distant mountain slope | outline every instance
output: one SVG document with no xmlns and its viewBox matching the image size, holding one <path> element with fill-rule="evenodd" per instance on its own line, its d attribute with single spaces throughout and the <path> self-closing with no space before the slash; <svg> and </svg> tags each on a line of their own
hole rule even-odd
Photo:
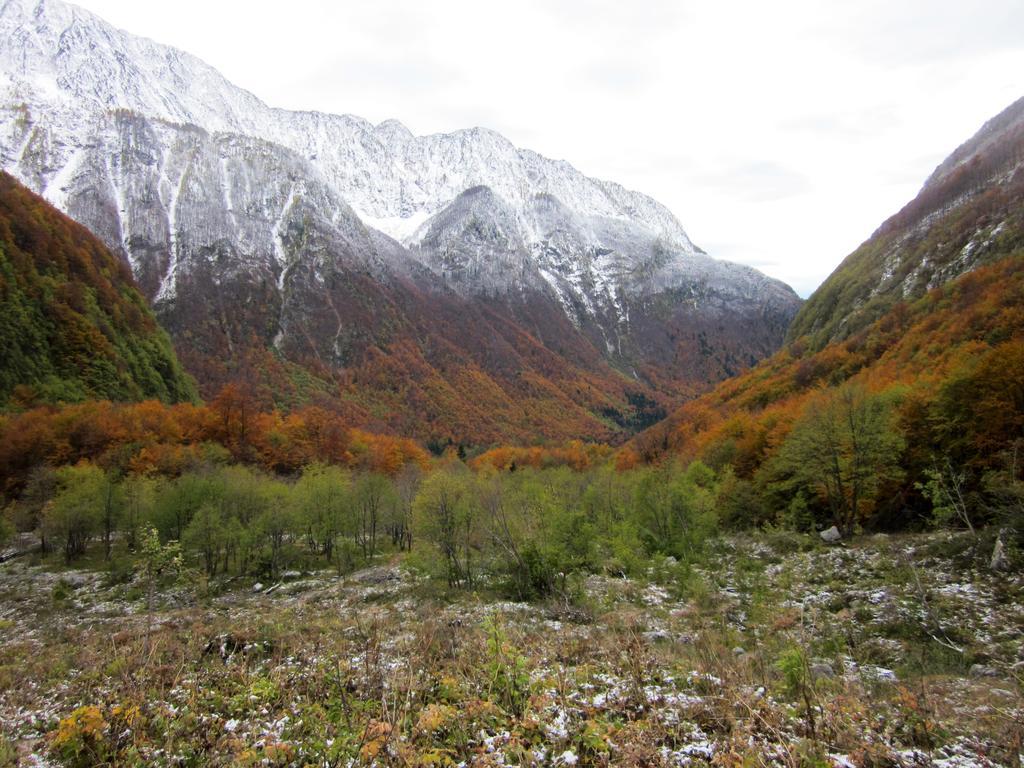
<svg viewBox="0 0 1024 768">
<path fill-rule="evenodd" d="M 991 471 L 1024 440 L 1024 166 L 1021 161 L 1021 114 L 1024 102 L 1017 102 L 942 165 L 916 199 L 852 254 L 808 301 L 791 331 L 794 339 L 769 359 L 676 410 L 670 417 L 634 438 L 621 459 L 654 461 L 673 456 L 701 459 L 738 477 L 735 514 L 750 520 L 780 520 L 801 489 L 774 461 L 785 452 L 793 429 L 852 387 L 895 404 L 893 428 L 905 440 L 902 454 L 886 457 L 898 463 L 899 473 L 874 502 L 873 521 L 902 520 L 930 509 L 918 486 L 936 466 L 964 473 L 965 491 L 978 491 L 985 472 Z M 758 492 L 747 497 L 743 488 L 754 486 Z"/>
<path fill-rule="evenodd" d="M 495 132 L 479 128 L 418 138 L 394 120 L 375 126 L 357 117 L 273 110 L 191 55 L 118 31 L 90 13 L 55 0 L 0 0 L 0 165 L 85 225 L 126 260 L 206 393 L 237 377 L 260 383 L 282 404 L 311 399 L 330 401 L 373 429 L 407 430 L 420 437 L 471 441 L 577 437 L 621 439 L 654 415 L 777 350 L 801 300 L 787 286 L 747 267 L 714 260 L 691 243 L 675 216 L 650 197 L 586 176 L 568 164 L 516 147 Z"/>
<path fill-rule="evenodd" d="M 0 408 L 20 384 L 19 396 L 46 401 L 74 401 L 89 398 L 136 400 L 155 397 L 167 402 L 196 399 L 194 385 L 178 364 L 169 339 L 156 322 L 126 265 L 85 229 L 63 215 L 5 173 L 0 173 Z"/>
<path fill-rule="evenodd" d="M 911 300 L 961 274 L 1005 256 L 1020 245 L 1024 213 L 1021 206 L 1021 191 L 1024 181 L 1024 97 L 991 120 L 939 166 L 925 184 L 918 196 L 879 228 L 859 249 L 851 253 L 803 306 L 787 332 L 789 342 L 805 336 L 815 350 L 831 341 L 847 338 L 883 315 L 897 302 Z"/>
</svg>

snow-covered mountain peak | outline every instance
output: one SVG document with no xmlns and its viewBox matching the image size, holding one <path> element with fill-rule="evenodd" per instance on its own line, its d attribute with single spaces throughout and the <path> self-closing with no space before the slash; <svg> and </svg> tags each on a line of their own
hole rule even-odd
<svg viewBox="0 0 1024 768">
<path fill-rule="evenodd" d="M 281 144 L 308 159 L 344 199 L 395 238 L 408 238 L 414 223 L 441 210 L 467 188 L 485 184 L 516 208 L 522 208 L 537 192 L 554 194 L 576 213 L 632 220 L 660 233 L 684 252 L 694 249 L 675 216 L 647 196 L 587 177 L 565 161 L 551 160 L 529 150 L 519 149 L 496 131 L 480 127 L 417 137 L 395 119 L 375 125 L 355 116 L 272 109 L 254 95 L 228 82 L 218 71 L 192 55 L 116 29 L 84 9 L 56 0 L 6 0 L 0 8 L 0 35 L 6 42 L 0 54 L 0 68 L 17 83 L 19 97 L 30 91 L 29 106 L 37 112 L 51 111 L 70 100 L 80 111 L 126 109 L 148 117 L 201 126 L 211 132 L 241 133 Z"/>
<path fill-rule="evenodd" d="M 738 298 L 753 305 L 778 304 L 784 317 L 798 300 L 791 290 L 751 269 L 713 260 L 692 244 L 677 218 L 656 200 L 612 182 L 587 177 L 570 163 L 518 147 L 498 132 L 481 127 L 418 136 L 394 118 L 376 124 L 357 116 L 272 108 L 193 55 L 117 29 L 89 12 L 58 0 L 0 0 L 0 166 L 83 222 L 126 257 L 150 296 L 169 306 L 180 299 L 179 282 L 216 271 L 218 280 L 237 280 L 245 272 L 273 281 L 279 301 L 288 291 L 290 276 L 308 268 L 315 277 L 331 251 L 361 269 L 427 270 L 463 296 L 539 293 L 557 301 L 577 329 L 587 329 L 602 349 L 621 351 L 618 335 L 641 316 L 629 303 L 666 293 L 686 301 L 724 307 Z M 366 227 L 398 241 L 386 243 Z"/>
<path fill-rule="evenodd" d="M 693 246 L 674 214 L 650 197 L 583 174 L 567 161 L 547 158 L 483 127 L 417 136 L 397 119 L 374 124 L 362 117 L 272 108 L 193 55 L 118 30 L 94 15 L 58 0 L 0 0 L 0 166 L 89 228 L 126 260 L 167 327 L 211 387 L 242 361 L 260 360 L 269 347 L 293 364 L 319 372 L 345 369 L 355 382 L 364 363 L 371 381 L 415 386 L 426 370 L 446 384 L 408 400 L 421 420 L 452 399 L 447 381 L 461 378 L 476 394 L 480 375 L 497 377 L 521 403 L 562 388 L 572 404 L 582 398 L 603 423 L 620 413 L 605 390 L 627 387 L 646 396 L 685 394 L 773 352 L 800 300 L 788 287 L 746 267 L 715 261 Z"/>
<path fill-rule="evenodd" d="M 55 83 L 59 91 L 83 109 L 128 109 L 152 117 L 183 123 L 193 123 L 212 131 L 234 129 L 254 109 L 268 109 L 255 96 L 228 83 L 216 70 L 188 53 L 116 29 L 85 9 L 56 0 L 10 0 L 0 8 L 0 35 L 7 42 L 0 52 L 0 65 L 7 74 L 37 82 L 49 78 Z"/>
<path fill-rule="evenodd" d="M 414 135 L 403 123 L 396 119 L 389 119 L 380 123 L 374 127 L 374 132 L 381 140 L 384 144 L 405 144 L 415 139 Z"/>
</svg>

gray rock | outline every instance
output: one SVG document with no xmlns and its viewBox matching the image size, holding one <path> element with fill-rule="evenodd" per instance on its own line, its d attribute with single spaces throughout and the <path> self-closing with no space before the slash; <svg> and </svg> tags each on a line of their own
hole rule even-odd
<svg viewBox="0 0 1024 768">
<path fill-rule="evenodd" d="M 865 667 L 862 671 L 863 675 L 868 678 L 880 682 L 894 683 L 898 682 L 898 676 L 891 670 L 880 667 Z"/>
<path fill-rule="evenodd" d="M 836 543 L 840 541 L 842 537 L 840 532 L 836 526 L 833 526 L 821 532 L 818 534 L 825 543 Z"/>
<path fill-rule="evenodd" d="M 741 656 L 746 653 L 745 649 L 741 646 L 737 646 L 733 648 L 733 654 L 736 656 Z"/>
<path fill-rule="evenodd" d="M 818 679 L 822 678 L 831 679 L 835 677 L 835 673 L 831 665 L 826 662 L 815 662 L 810 665 L 810 673 L 813 679 Z"/>
<path fill-rule="evenodd" d="M 278 591 L 280 594 L 293 595 L 307 591 L 316 585 L 316 582 L 312 580 L 297 580 L 287 584 L 282 585 Z"/>
<path fill-rule="evenodd" d="M 252 590 L 255 593 L 261 592 L 264 588 L 264 585 L 260 582 L 258 582 L 253 585 Z"/>
<path fill-rule="evenodd" d="M 643 633 L 644 638 L 652 642 L 659 641 L 668 641 L 671 637 L 669 632 L 663 628 L 655 628 L 657 629 L 650 630 Z"/>
<path fill-rule="evenodd" d="M 1005 546 L 1003 540 L 1005 529 L 1000 531 L 995 543 L 989 565 L 990 569 L 994 571 L 1006 571 L 1009 567 L 1009 562 L 1005 550 Z"/>
<path fill-rule="evenodd" d="M 381 584 L 400 580 L 399 574 L 393 569 L 383 566 L 377 566 L 368 568 L 353 575 L 353 579 L 358 582 L 364 584 Z"/>
<path fill-rule="evenodd" d="M 86 575 L 81 573 L 70 572 L 61 575 L 60 580 L 73 589 L 78 589 L 89 584 L 89 579 Z"/>
<path fill-rule="evenodd" d="M 980 664 L 973 664 L 969 670 L 970 677 L 975 678 L 998 677 L 1000 672 L 991 666 Z"/>
</svg>

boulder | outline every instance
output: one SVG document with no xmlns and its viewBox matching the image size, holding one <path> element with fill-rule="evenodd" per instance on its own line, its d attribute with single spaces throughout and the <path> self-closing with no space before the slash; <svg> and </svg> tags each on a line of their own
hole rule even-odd
<svg viewBox="0 0 1024 768">
<path fill-rule="evenodd" d="M 400 575 L 392 568 L 384 566 L 378 566 L 365 569 L 353 575 L 353 579 L 358 582 L 364 584 L 382 584 L 387 582 L 400 580 Z"/>
<path fill-rule="evenodd" d="M 61 575 L 60 580 L 66 585 L 72 589 L 77 590 L 87 585 L 90 581 L 88 576 L 82 573 L 76 572 L 67 572 Z"/>
<path fill-rule="evenodd" d="M 970 677 L 975 678 L 999 677 L 999 672 L 993 667 L 981 664 L 973 664 L 969 670 Z"/>
<path fill-rule="evenodd" d="M 1000 531 L 995 543 L 989 565 L 990 569 L 994 571 L 1004 571 L 1008 569 L 1009 563 L 1006 553 L 1003 538 L 1006 529 Z"/>
<path fill-rule="evenodd" d="M 820 538 L 827 543 L 836 543 L 840 541 L 842 537 L 838 528 L 835 525 L 819 533 Z"/>
<path fill-rule="evenodd" d="M 810 673 L 813 679 L 830 679 L 835 677 L 835 673 L 831 665 L 825 662 L 815 662 L 810 665 Z"/>
</svg>

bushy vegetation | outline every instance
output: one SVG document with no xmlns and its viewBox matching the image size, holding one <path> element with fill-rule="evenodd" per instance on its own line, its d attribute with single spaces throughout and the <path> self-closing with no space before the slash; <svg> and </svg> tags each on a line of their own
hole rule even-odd
<svg viewBox="0 0 1024 768">
<path fill-rule="evenodd" d="M 40 549 L 70 565 L 85 557 L 117 578 L 125 563 L 144 559 L 152 540 L 179 547 L 192 584 L 228 583 L 239 576 L 266 583 L 296 572 L 345 573 L 398 557 L 448 591 L 483 591 L 522 600 L 576 600 L 579 580 L 590 574 L 644 576 L 664 568 L 682 580 L 690 566 L 706 561 L 710 540 L 756 523 L 773 531 L 811 531 L 834 523 L 849 537 L 902 479 L 896 459 L 903 447 L 893 427 L 892 404 L 855 390 L 844 391 L 824 409 L 810 410 L 770 464 L 773 496 L 763 496 L 728 467 L 719 472 L 698 461 L 621 469 L 610 459 L 576 469 L 569 465 L 499 469 L 489 462 L 465 464 L 454 452 L 430 461 L 414 453 L 403 463 L 379 466 L 311 463 L 293 473 L 279 474 L 231 460 L 229 452 L 211 443 L 184 470 L 172 474 L 107 467 L 88 460 L 55 468 L 40 466 L 33 471 L 19 496 L 7 505 L 6 518 L 24 532 L 36 532 Z M 985 475 L 985 489 L 964 503 L 964 517 L 949 512 L 948 483 L 960 480 L 933 473 L 926 495 L 934 500 L 933 515 L 920 526 L 969 527 L 976 540 L 973 557 L 986 564 L 993 542 L 979 533 L 985 522 L 996 522 L 1019 535 L 1024 484 L 1018 463 Z M 1003 543 L 1007 567 L 1019 566 L 1018 542 L 1012 534 Z"/>
<path fill-rule="evenodd" d="M 978 532 L 991 522 L 1007 529 L 1005 548 L 1014 562 L 1022 526 L 1021 394 L 1024 366 L 1021 342 L 1011 338 L 988 345 L 969 344 L 962 355 L 945 362 L 937 382 L 916 385 L 874 376 L 856 376 L 831 387 L 807 387 L 753 415 L 739 407 L 728 419 L 723 414 L 787 379 L 793 367 L 757 369 L 716 412 L 698 401 L 677 425 L 683 450 L 662 452 L 660 462 L 644 463 L 633 447 L 619 451 L 575 441 L 550 447 L 497 448 L 465 460 L 453 446 L 435 458 L 411 441 L 352 430 L 335 414 L 313 407 L 286 414 L 262 411 L 244 388 L 229 385 L 207 406 L 92 402 L 60 408 L 36 408 L 0 418 L 0 465 L 5 482 L 7 527 L 38 534 L 41 545 L 73 563 L 93 544 L 107 562 L 138 555 L 143 533 L 153 527 L 162 542 L 180 542 L 186 564 L 206 580 L 243 576 L 272 581 L 291 569 L 345 572 L 389 554 L 411 552 L 410 561 L 451 589 L 493 589 L 520 599 L 571 597 L 575 578 L 591 573 L 638 574 L 669 557 L 682 568 L 700 558 L 708 540 L 722 532 L 756 527 L 811 532 L 835 525 L 846 538 L 859 530 L 944 526 Z M 992 268 L 959 281 L 944 293 L 955 298 L 1000 277 L 1002 288 L 1016 286 L 1015 275 Z M 917 333 L 913 324 L 900 343 L 915 343 Z M 936 313 L 922 311 L 921 322 L 936 323 Z"/>
<path fill-rule="evenodd" d="M 620 473 L 608 464 L 578 472 L 569 468 L 474 471 L 452 455 L 425 471 L 413 461 L 391 474 L 313 463 L 288 478 L 212 457 L 173 477 L 143 474 L 121 476 L 90 462 L 36 471 L 22 498 L 9 506 L 8 513 L 23 529 L 37 532 L 43 548 L 59 552 L 68 564 L 82 558 L 91 544 L 97 557 L 115 568 L 119 557 L 141 557 L 150 528 L 165 542 L 180 542 L 187 564 L 204 580 L 241 575 L 259 579 L 277 579 L 288 569 L 347 571 L 373 562 L 383 553 L 413 552 L 413 563 L 453 588 L 492 588 L 523 600 L 569 594 L 573 575 L 587 572 L 641 573 L 655 557 L 691 563 L 718 526 L 716 507 L 720 484 L 714 473 L 697 462 L 685 470 L 645 468 Z"/>
<path fill-rule="evenodd" d="M 202 463 L 242 462 L 276 474 L 291 475 L 316 462 L 393 474 L 409 462 L 426 467 L 429 453 L 411 440 L 367 433 L 350 427 L 338 414 L 314 406 L 284 414 L 278 411 L 262 412 L 246 389 L 233 385 L 224 388 L 207 406 L 184 403 L 171 406 L 155 401 L 126 404 L 96 401 L 62 407 L 41 407 L 0 415 L 0 491 L 8 498 L 17 497 L 32 485 L 32 475 L 40 466 L 59 467 L 88 461 L 118 475 L 175 477 Z"/>
<path fill-rule="evenodd" d="M 1018 454 L 1024 441 L 1024 278 L 1019 248 L 1009 257 L 970 272 L 910 303 L 901 303 L 851 337 L 816 350 L 811 340 L 801 339 L 757 367 L 684 406 L 661 425 L 639 436 L 615 457 L 620 467 L 667 460 L 702 461 L 721 475 L 731 475 L 732 493 L 722 514 L 738 524 L 784 524 L 805 530 L 834 524 L 847 533 L 857 526 L 878 530 L 918 529 L 932 524 L 936 507 L 947 524 L 962 528 L 1008 518 L 1013 493 L 1006 490 L 1021 478 Z M 947 494 L 955 493 L 956 510 Z"/>
<path fill-rule="evenodd" d="M 8 763 L 31 752 L 64 765 L 589 765 L 1013 765 L 1023 731 L 1020 682 L 1013 666 L 1022 647 L 1019 574 L 965 573 L 955 557 L 971 539 L 969 533 L 861 537 L 846 547 L 825 547 L 816 537 L 782 532 L 716 539 L 689 568 L 656 557 L 636 576 L 596 574 L 575 581 L 573 598 L 513 603 L 487 589 L 486 558 L 472 560 L 475 590 L 449 589 L 421 575 L 414 556 L 401 556 L 341 578 L 330 570 L 287 577 L 254 592 L 250 580 L 227 577 L 216 590 L 178 563 L 176 550 L 146 532 L 133 576 L 122 582 L 79 567 L 53 574 L 53 562 L 33 555 L 0 564 L 0 710 Z M 431 550 L 428 542 L 416 542 L 414 552 Z"/>
</svg>

